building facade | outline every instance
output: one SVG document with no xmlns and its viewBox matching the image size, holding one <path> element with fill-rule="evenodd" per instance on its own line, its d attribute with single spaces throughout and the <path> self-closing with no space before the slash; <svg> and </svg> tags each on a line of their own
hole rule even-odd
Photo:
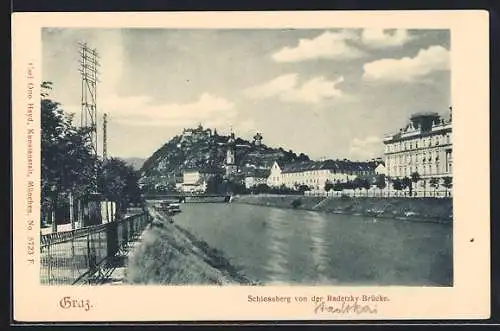
<svg viewBox="0 0 500 331">
<path fill-rule="evenodd" d="M 383 141 L 385 149 L 384 155 L 387 178 L 396 178 L 411 177 L 413 173 L 418 173 L 422 179 L 425 186 L 429 178 L 452 177 L 453 164 L 452 151 L 452 128 L 451 107 L 448 119 L 443 119 L 436 113 L 419 113 L 412 116 L 408 125 L 397 133 L 385 137 Z"/>
<path fill-rule="evenodd" d="M 267 180 L 271 172 L 267 169 L 253 169 L 249 171 L 247 171 L 244 175 L 244 179 L 245 187 L 248 189 L 257 186 L 261 184 L 267 184 Z"/>
<path fill-rule="evenodd" d="M 376 166 L 375 171 L 374 169 L 376 175 L 385 175 L 387 174 L 385 165 L 382 163 L 380 163 Z"/>
<path fill-rule="evenodd" d="M 182 191 L 188 193 L 202 193 L 206 191 L 207 187 L 207 183 L 209 179 L 221 173 L 221 172 L 215 169 L 188 169 L 183 172 L 183 181 L 181 187 Z"/>
<path fill-rule="evenodd" d="M 295 188 L 301 185 L 307 185 L 312 191 L 323 191 L 326 183 L 344 182 L 351 181 L 358 177 L 367 177 L 375 175 L 375 170 L 378 164 L 373 162 L 354 162 L 346 160 L 328 160 L 324 161 L 309 161 L 293 163 L 294 164 L 281 165 L 276 161 L 271 168 L 270 174 L 267 180 L 267 185 L 274 187 L 279 187 L 283 185 L 289 188 Z"/>
<path fill-rule="evenodd" d="M 267 178 L 265 177 L 254 176 L 250 175 L 245 177 L 245 187 L 248 189 L 257 186 L 261 184 L 267 184 Z"/>
</svg>

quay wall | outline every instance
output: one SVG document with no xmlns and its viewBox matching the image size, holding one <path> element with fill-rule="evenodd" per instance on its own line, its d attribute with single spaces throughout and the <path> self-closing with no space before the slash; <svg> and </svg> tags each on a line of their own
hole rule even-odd
<svg viewBox="0 0 500 331">
<path fill-rule="evenodd" d="M 272 207 L 315 211 L 329 213 L 388 218 L 403 220 L 423 222 L 452 223 L 453 205 L 451 198 L 414 198 L 394 197 L 390 198 L 356 197 L 323 197 L 288 195 L 278 195 L 262 194 L 260 195 L 241 195 L 233 197 L 232 203 L 240 203 Z"/>
</svg>

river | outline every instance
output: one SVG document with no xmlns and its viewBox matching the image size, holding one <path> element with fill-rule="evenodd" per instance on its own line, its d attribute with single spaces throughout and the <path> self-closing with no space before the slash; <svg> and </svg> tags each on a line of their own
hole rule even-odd
<svg viewBox="0 0 500 331">
<path fill-rule="evenodd" d="M 393 285 L 416 286 L 452 286 L 452 225 L 410 222 L 345 215 L 329 214 L 300 210 L 282 209 L 241 204 L 208 203 L 192 204 L 181 205 L 182 212 L 174 217 L 175 223 L 219 250 L 248 277 L 266 284 L 313 285 Z"/>
</svg>

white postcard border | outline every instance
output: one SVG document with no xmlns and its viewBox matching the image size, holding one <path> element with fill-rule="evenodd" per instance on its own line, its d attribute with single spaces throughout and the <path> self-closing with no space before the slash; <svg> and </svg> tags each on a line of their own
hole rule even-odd
<svg viewBox="0 0 500 331">
<path fill-rule="evenodd" d="M 484 319 L 490 316 L 489 120 L 488 15 L 487 11 L 454 11 L 392 12 L 267 12 L 131 13 L 17 13 L 13 15 L 13 109 L 12 114 L 13 128 L 13 272 L 14 317 L 16 321 L 129 321 L 274 320 L 441 319 Z M 52 287 L 39 285 L 39 223 L 35 215 L 40 209 L 39 197 L 40 187 L 36 179 L 40 177 L 39 101 L 32 115 L 34 120 L 28 124 L 28 104 L 40 96 L 41 40 L 40 31 L 41 27 L 144 27 L 197 28 L 305 28 L 370 27 L 426 29 L 451 29 L 451 60 L 454 148 L 454 284 L 453 288 L 405 287 L 318 287 L 274 286 L 270 287 L 150 286 Z M 390 301 L 379 305 L 377 315 L 368 315 L 315 313 L 311 297 L 333 295 L 346 295 L 379 294 L 389 297 Z M 309 304 L 256 304 L 247 302 L 248 294 L 266 295 L 307 296 Z M 86 311 L 79 309 L 63 309 L 59 301 L 68 296 L 76 299 L 89 300 L 92 308 Z M 30 127 L 34 129 L 31 139 L 33 150 L 33 173 L 28 177 L 27 141 Z M 33 201 L 27 201 L 28 182 L 33 178 Z M 33 78 L 28 77 L 29 63 L 33 64 Z M 32 88 L 33 98 L 29 98 L 29 82 L 35 82 Z M 34 211 L 30 217 L 27 212 L 29 202 Z M 34 264 L 29 261 L 30 257 L 35 257 Z M 29 254 L 33 246 L 35 254 Z"/>
</svg>

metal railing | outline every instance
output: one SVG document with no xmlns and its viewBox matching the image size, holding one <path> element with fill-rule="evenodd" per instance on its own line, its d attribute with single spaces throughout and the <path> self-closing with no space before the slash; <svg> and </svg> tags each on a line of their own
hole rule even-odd
<svg viewBox="0 0 500 331">
<path fill-rule="evenodd" d="M 114 258 L 120 253 L 125 251 L 130 243 L 138 237 L 149 222 L 149 216 L 146 212 L 128 217 L 122 220 L 64 232 L 42 235 L 40 239 L 40 280 L 42 284 L 56 285 L 61 284 L 74 284 L 87 282 L 104 277 L 106 272 L 114 270 Z"/>
</svg>

